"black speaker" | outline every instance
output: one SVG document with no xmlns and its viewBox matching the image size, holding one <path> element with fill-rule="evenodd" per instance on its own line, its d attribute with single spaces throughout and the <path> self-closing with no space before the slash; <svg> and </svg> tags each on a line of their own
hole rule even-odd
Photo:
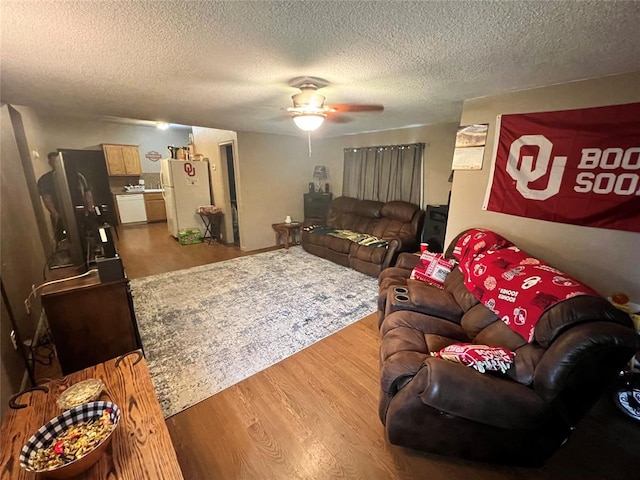
<svg viewBox="0 0 640 480">
<path fill-rule="evenodd" d="M 436 206 L 432 205 L 428 205 L 426 211 L 424 224 L 421 236 L 421 243 L 428 243 L 428 251 L 436 253 L 440 253 L 444 251 L 444 244 L 448 214 L 448 206 L 444 205 Z"/>
<path fill-rule="evenodd" d="M 125 277 L 123 265 L 120 257 L 117 256 L 112 258 L 96 257 L 96 263 L 98 270 L 100 281 L 104 283 L 121 280 Z"/>
</svg>

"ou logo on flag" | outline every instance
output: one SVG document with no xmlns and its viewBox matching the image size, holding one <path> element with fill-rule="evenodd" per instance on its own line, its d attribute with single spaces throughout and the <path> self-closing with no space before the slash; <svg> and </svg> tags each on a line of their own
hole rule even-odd
<svg viewBox="0 0 640 480">
<path fill-rule="evenodd" d="M 566 156 L 555 156 L 551 161 L 551 152 L 553 145 L 544 135 L 523 135 L 513 142 L 510 149 L 506 167 L 506 171 L 516 182 L 516 190 L 525 198 L 535 200 L 545 200 L 555 195 L 559 192 L 567 158 Z M 528 185 L 542 177 L 549 172 L 549 179 L 545 189 L 532 189 Z M 522 147 L 535 146 L 539 149 L 534 168 L 534 157 L 530 155 L 524 155 L 520 159 L 520 152 Z"/>
</svg>

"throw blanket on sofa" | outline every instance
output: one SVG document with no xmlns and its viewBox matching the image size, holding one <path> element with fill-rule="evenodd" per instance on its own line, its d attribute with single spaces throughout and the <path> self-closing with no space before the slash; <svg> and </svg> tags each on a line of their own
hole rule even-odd
<svg viewBox="0 0 640 480">
<path fill-rule="evenodd" d="M 388 242 L 372 235 L 355 232 L 348 230 L 334 229 L 329 227 L 313 225 L 305 228 L 305 230 L 311 233 L 327 234 L 339 238 L 344 238 L 360 245 L 372 247 L 387 247 Z"/>
<path fill-rule="evenodd" d="M 599 297 L 599 294 L 587 286 L 526 253 L 507 240 L 496 233 L 479 229 L 472 229 L 459 239 L 454 249 L 453 256 L 460 262 L 459 267 L 464 276 L 465 286 L 477 299 L 501 318 L 503 322 L 529 342 L 533 340 L 535 327 L 540 317 L 547 308 L 563 300 L 579 295 L 589 295 Z"/>
</svg>

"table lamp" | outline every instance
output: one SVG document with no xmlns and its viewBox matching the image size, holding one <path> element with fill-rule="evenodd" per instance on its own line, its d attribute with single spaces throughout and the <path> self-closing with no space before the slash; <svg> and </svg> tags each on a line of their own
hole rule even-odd
<svg viewBox="0 0 640 480">
<path fill-rule="evenodd" d="M 318 192 L 322 192 L 322 190 L 321 183 L 327 179 L 327 177 L 326 166 L 322 165 L 317 165 L 314 167 L 313 178 L 316 179 L 317 185 L 317 190 Z"/>
</svg>

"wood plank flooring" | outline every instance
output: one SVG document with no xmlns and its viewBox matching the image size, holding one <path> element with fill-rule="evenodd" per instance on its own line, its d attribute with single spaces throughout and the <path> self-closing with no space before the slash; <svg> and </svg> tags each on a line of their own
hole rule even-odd
<svg viewBox="0 0 640 480">
<path fill-rule="evenodd" d="M 274 247 L 244 253 L 238 246 L 222 244 L 217 242 L 188 245 L 182 245 L 168 233 L 166 222 L 148 224 L 120 226 L 118 229 L 117 248 L 123 262 L 127 276 L 132 279 L 188 268 L 268 251 L 278 248 Z"/>
<path fill-rule="evenodd" d="M 384 430 L 377 413 L 378 391 L 378 353 L 379 341 L 375 314 L 362 320 L 261 372 L 168 419 L 167 423 L 185 479 L 427 479 L 431 480 L 472 479 L 637 479 L 640 471 L 640 425 L 620 416 L 608 401 L 602 400 L 580 425 L 568 443 L 541 469 L 495 466 L 430 455 L 390 445 L 385 439 Z"/>
<path fill-rule="evenodd" d="M 374 314 L 315 344 L 299 353 L 168 419 L 167 423 L 185 479 L 198 480 L 221 479 L 369 479 L 490 480 L 614 479 L 625 480 L 638 479 L 640 470 L 640 423 L 634 423 L 617 413 L 608 401 L 602 400 L 582 422 L 568 443 L 542 469 L 522 469 L 481 464 L 425 454 L 389 445 L 385 440 L 383 427 L 377 415 L 378 385 L 378 334 Z M 119 250 L 130 279 L 248 255 L 237 247 L 215 244 L 181 245 L 167 233 L 165 223 L 120 228 Z"/>
<path fill-rule="evenodd" d="M 273 247 L 244 253 L 238 246 L 222 244 L 217 242 L 188 245 L 182 245 L 168 233 L 166 222 L 146 224 L 118 226 L 118 236 L 114 236 L 119 254 L 122 260 L 127 277 L 132 279 L 213 263 L 281 248 Z M 60 367 L 57 357 L 46 359 L 51 350 L 47 347 L 38 347 L 36 351 L 40 361 L 34 364 L 34 374 L 37 381 L 42 382 L 63 376 Z"/>
</svg>

